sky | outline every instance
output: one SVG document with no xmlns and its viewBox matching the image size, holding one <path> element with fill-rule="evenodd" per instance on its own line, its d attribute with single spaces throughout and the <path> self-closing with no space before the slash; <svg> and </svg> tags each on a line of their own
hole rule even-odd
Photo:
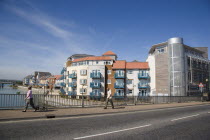
<svg viewBox="0 0 210 140">
<path fill-rule="evenodd" d="M 50 72 L 54 75 L 59 75 L 61 70 L 69 56 L 82 53 L 100 56 L 105 52 L 110 50 L 117 54 L 119 60 L 134 61 L 132 60 L 146 61 L 150 47 L 155 44 L 167 41 L 170 37 L 182 37 L 184 40 L 184 44 L 194 47 L 210 47 L 210 0 L 0 0 L 0 79 L 10 79 L 21 80 L 26 76 L 35 72 L 33 71 L 41 71 Z"/>
</svg>

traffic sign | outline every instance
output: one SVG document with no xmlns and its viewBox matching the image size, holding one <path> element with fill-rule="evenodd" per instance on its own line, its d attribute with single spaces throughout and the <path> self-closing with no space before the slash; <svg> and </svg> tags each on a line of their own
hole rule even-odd
<svg viewBox="0 0 210 140">
<path fill-rule="evenodd" d="M 203 87 L 205 86 L 201 83 L 200 82 L 199 87 Z"/>
</svg>

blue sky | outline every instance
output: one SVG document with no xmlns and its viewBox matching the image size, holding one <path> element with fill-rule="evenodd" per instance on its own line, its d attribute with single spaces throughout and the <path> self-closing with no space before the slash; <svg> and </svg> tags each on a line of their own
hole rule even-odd
<svg viewBox="0 0 210 140">
<path fill-rule="evenodd" d="M 0 79 L 21 79 L 26 75 L 31 74 L 35 71 L 48 71 L 55 75 L 59 74 L 67 58 L 73 54 L 78 53 L 85 53 L 99 56 L 109 50 L 115 52 L 120 60 L 134 61 L 133 60 L 145 61 L 147 57 L 149 49 L 153 44 L 163 42 L 172 37 L 183 37 L 185 44 L 194 47 L 210 47 L 210 0 L 0 0 Z"/>
</svg>

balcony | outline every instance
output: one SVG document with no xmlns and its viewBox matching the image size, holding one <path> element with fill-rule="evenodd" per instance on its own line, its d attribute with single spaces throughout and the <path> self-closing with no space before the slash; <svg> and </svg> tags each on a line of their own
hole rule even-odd
<svg viewBox="0 0 210 140">
<path fill-rule="evenodd" d="M 61 86 L 64 87 L 66 86 L 66 83 L 61 83 Z"/>
<path fill-rule="evenodd" d="M 143 75 L 140 73 L 138 73 L 138 78 L 141 79 L 149 79 L 150 78 L 149 74 L 145 74 Z"/>
<path fill-rule="evenodd" d="M 68 95 L 71 96 L 76 96 L 77 95 L 76 91 L 68 91 Z"/>
<path fill-rule="evenodd" d="M 69 78 L 77 78 L 77 74 L 75 73 L 71 73 L 73 74 L 69 74 Z"/>
<path fill-rule="evenodd" d="M 141 89 L 145 89 L 150 88 L 149 84 L 138 84 L 138 88 Z"/>
<path fill-rule="evenodd" d="M 64 68 L 61 70 L 61 74 L 65 74 L 64 73 L 66 70 L 66 68 Z"/>
<path fill-rule="evenodd" d="M 101 83 L 99 82 L 91 82 L 90 85 L 91 88 L 101 88 Z"/>
<path fill-rule="evenodd" d="M 97 72 L 93 72 L 90 74 L 90 78 L 101 78 L 101 73 L 99 72 L 95 73 Z"/>
<path fill-rule="evenodd" d="M 101 93 L 99 92 L 90 92 L 90 98 L 93 99 L 100 99 L 101 97 Z"/>
<path fill-rule="evenodd" d="M 114 86 L 114 88 L 119 89 L 125 88 L 124 87 L 124 82 L 123 84 L 119 84 L 115 83 Z"/>
<path fill-rule="evenodd" d="M 77 87 L 77 83 L 75 82 L 70 82 L 69 85 L 69 87 L 73 87 L 73 88 Z"/>
<path fill-rule="evenodd" d="M 116 99 L 124 98 L 124 93 L 115 93 L 113 97 Z"/>
<path fill-rule="evenodd" d="M 123 73 L 124 74 L 115 73 L 115 78 L 118 79 L 116 78 L 120 79 L 125 78 L 125 74 Z"/>
</svg>

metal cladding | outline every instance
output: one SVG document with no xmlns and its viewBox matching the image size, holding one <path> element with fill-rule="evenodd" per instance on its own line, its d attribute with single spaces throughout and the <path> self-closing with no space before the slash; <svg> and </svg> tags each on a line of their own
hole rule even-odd
<svg viewBox="0 0 210 140">
<path fill-rule="evenodd" d="M 169 66 L 170 84 L 171 96 L 184 96 L 186 95 L 186 91 L 185 74 L 185 69 L 184 52 L 183 40 L 184 39 L 176 37 L 178 38 L 172 38 L 168 40 L 168 46 L 169 52 L 168 50 L 169 56 Z"/>
<path fill-rule="evenodd" d="M 176 43 L 183 44 L 183 38 L 177 37 L 172 38 L 168 39 L 168 44 L 175 44 Z"/>
</svg>

